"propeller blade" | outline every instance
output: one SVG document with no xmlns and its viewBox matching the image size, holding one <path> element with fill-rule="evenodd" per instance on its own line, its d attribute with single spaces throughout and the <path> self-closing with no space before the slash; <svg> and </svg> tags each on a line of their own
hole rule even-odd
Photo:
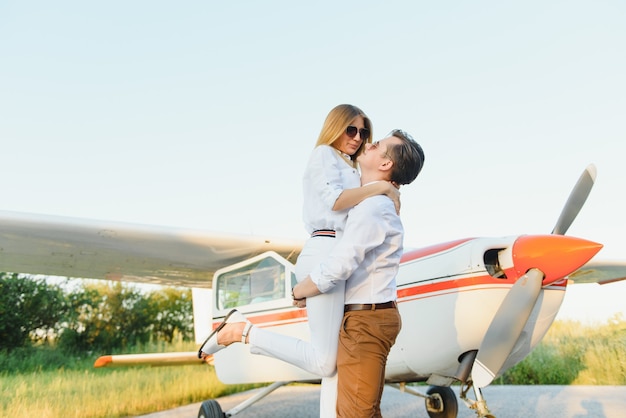
<svg viewBox="0 0 626 418">
<path fill-rule="evenodd" d="M 573 189 L 566 203 L 554 228 L 551 234 L 564 235 L 571 225 L 588 197 L 596 179 L 596 165 L 590 164 L 583 172 Z"/>
<path fill-rule="evenodd" d="M 515 345 L 533 309 L 540 292 L 544 275 L 539 269 L 531 269 L 523 276 L 518 279 L 504 299 L 487 331 L 479 349 L 472 371 L 472 379 L 475 385 L 481 388 L 490 384 L 505 362 Z"/>
<path fill-rule="evenodd" d="M 573 273 L 567 276 L 577 284 L 582 283 L 597 283 L 601 285 L 621 281 L 626 279 L 626 261 L 606 261 L 604 262 L 589 262 Z"/>
</svg>

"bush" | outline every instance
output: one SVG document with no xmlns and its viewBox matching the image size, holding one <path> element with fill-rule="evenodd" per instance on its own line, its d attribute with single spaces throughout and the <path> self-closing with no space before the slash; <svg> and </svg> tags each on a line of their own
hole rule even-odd
<svg viewBox="0 0 626 418">
<path fill-rule="evenodd" d="M 626 323 L 619 315 L 603 325 L 584 325 L 574 321 L 555 322 L 539 345 L 521 362 L 496 379 L 495 384 L 544 384 L 567 385 L 571 384 L 594 385 L 626 385 Z"/>
<path fill-rule="evenodd" d="M 175 336 L 189 340 L 193 339 L 193 321 L 191 291 L 187 289 L 167 288 L 146 292 L 133 285 L 96 280 L 67 280 L 63 285 L 51 284 L 45 280 L 14 274 L 0 273 L 0 351 L 9 352 L 18 348 L 25 348 L 37 345 L 54 345 L 66 352 L 85 355 L 94 352 L 122 350 L 153 341 L 172 342 Z"/>
<path fill-rule="evenodd" d="M 61 326 L 60 322 L 66 315 L 69 310 L 62 290 L 59 286 L 47 284 L 45 280 L 22 277 L 17 274 L 0 273 L 0 350 L 10 351 L 19 347 L 26 347 L 36 342 L 48 342 L 49 338 L 54 337 Z"/>
</svg>

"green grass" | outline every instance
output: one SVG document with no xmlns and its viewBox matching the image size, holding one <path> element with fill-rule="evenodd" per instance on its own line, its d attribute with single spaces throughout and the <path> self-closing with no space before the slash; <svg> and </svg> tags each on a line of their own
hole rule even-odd
<svg viewBox="0 0 626 418">
<path fill-rule="evenodd" d="M 67 357 L 54 350 L 38 348 L 0 355 L 0 416 L 18 418 L 36 416 L 46 418 L 123 417 L 141 415 L 218 397 L 260 386 L 246 385 L 224 385 L 217 379 L 213 367 L 206 365 L 193 366 L 108 368 L 94 369 L 93 364 L 97 356 L 82 358 Z M 556 322 L 550 329 L 543 341 L 525 360 L 496 380 L 496 384 L 626 385 L 626 321 L 618 317 L 604 325 L 584 326 L 574 322 Z M 178 343 L 171 346 L 162 345 L 136 348 L 134 352 L 194 351 L 197 347 L 192 343 Z"/>
<path fill-rule="evenodd" d="M 1 416 L 12 417 L 117 417 L 138 415 L 196 402 L 225 395 L 244 388 L 228 387 L 218 381 L 211 366 L 181 366 L 160 368 L 138 367 L 119 369 L 70 370 L 46 371 L 5 376 L 0 379 L 0 390 L 2 401 Z"/>
<path fill-rule="evenodd" d="M 164 367 L 93 368 L 93 363 L 98 356 L 80 359 L 64 356 L 55 350 L 40 348 L 15 352 L 10 355 L 3 354 L 0 358 L 0 416 L 18 418 L 35 416 L 49 418 L 128 417 L 172 408 L 249 389 L 260 385 L 225 385 L 218 380 L 213 367 L 208 365 L 195 365 Z M 132 352 L 156 352 L 193 351 L 198 348 L 192 343 L 179 343 L 168 346 L 163 345 L 137 348 Z"/>
<path fill-rule="evenodd" d="M 554 323 L 538 347 L 524 360 L 495 381 L 496 384 L 542 384 L 571 385 L 626 385 L 626 322 L 619 316 L 604 324 L 582 325 L 578 322 L 560 321 Z"/>
</svg>

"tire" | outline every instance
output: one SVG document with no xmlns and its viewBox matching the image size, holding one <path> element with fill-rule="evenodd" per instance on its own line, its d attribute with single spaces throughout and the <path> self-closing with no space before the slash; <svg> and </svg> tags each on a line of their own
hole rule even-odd
<svg viewBox="0 0 626 418">
<path fill-rule="evenodd" d="M 458 413 L 458 403 L 456 395 L 453 390 L 449 387 L 435 386 L 431 386 L 427 391 L 429 398 L 426 399 L 426 409 L 430 418 L 456 418 Z"/>
<path fill-rule="evenodd" d="M 207 400 L 202 403 L 200 409 L 198 413 L 198 418 L 225 418 L 225 415 L 222 410 L 218 402 L 214 400 Z"/>
</svg>

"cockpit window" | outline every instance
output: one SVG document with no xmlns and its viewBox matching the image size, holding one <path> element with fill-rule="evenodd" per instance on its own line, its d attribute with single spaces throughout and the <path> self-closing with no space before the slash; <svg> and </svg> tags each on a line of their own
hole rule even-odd
<svg viewBox="0 0 626 418">
<path fill-rule="evenodd" d="M 221 274 L 216 283 L 217 301 L 217 309 L 226 309 L 238 306 L 254 304 L 284 298 L 285 296 L 285 267 L 273 258 L 267 257 L 255 263 L 249 264 L 238 269 Z"/>
<path fill-rule="evenodd" d="M 502 269 L 499 262 L 499 252 L 503 249 L 492 249 L 484 252 L 484 262 L 487 272 L 493 277 L 499 279 L 506 279 L 506 274 Z"/>
</svg>

